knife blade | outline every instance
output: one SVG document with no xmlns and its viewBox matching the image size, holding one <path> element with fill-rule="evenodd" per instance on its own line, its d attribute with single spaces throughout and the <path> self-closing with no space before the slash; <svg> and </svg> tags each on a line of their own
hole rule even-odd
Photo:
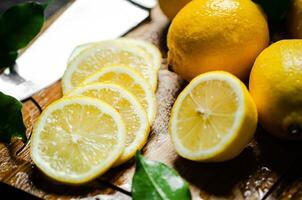
<svg viewBox="0 0 302 200">
<path fill-rule="evenodd" d="M 7 70 L 0 76 L 0 91 L 12 96 L 20 100 L 24 100 L 40 90 L 49 86 L 61 78 L 65 70 L 68 58 L 73 49 L 77 46 L 81 44 L 108 39 L 112 39 L 121 36 L 147 18 L 150 13 L 146 10 L 140 8 L 125 0 L 76 0 L 41 36 L 37 38 L 33 44 L 16 60 L 15 73 Z"/>
<path fill-rule="evenodd" d="M 135 3 L 147 9 L 150 9 L 156 6 L 157 2 L 157 0 L 130 0 L 130 1 Z"/>
</svg>

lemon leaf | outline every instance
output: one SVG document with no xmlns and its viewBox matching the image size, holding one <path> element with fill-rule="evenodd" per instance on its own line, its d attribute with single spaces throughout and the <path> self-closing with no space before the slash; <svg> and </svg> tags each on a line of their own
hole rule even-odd
<svg viewBox="0 0 302 200">
<path fill-rule="evenodd" d="M 4 93 L 0 92 L 0 112 L 2 113 L 0 116 L 0 141 L 5 142 L 10 142 L 11 138 L 13 137 L 17 137 L 21 139 L 25 143 L 27 143 L 26 130 L 26 128 L 23 122 L 22 113 L 22 103 L 13 97 L 4 94 Z"/>
<path fill-rule="evenodd" d="M 132 187 L 132 195 L 134 200 L 143 200 L 147 199 L 160 200 L 173 200 L 177 199 L 186 200 L 191 200 L 191 194 L 189 188 L 188 183 L 183 180 L 176 171 L 162 163 L 153 161 L 145 160 L 141 154 L 137 152 L 136 157 L 136 170 L 135 174 L 133 178 Z"/>
<path fill-rule="evenodd" d="M 11 7 L 3 13 L 0 17 L 0 34 L 1 42 L 0 51 L 1 55 L 0 64 L 0 69 L 13 66 L 18 54 L 18 50 L 25 47 L 40 31 L 43 25 L 44 21 L 44 11 L 48 4 L 43 4 L 31 2 L 29 3 L 18 4 Z"/>
</svg>

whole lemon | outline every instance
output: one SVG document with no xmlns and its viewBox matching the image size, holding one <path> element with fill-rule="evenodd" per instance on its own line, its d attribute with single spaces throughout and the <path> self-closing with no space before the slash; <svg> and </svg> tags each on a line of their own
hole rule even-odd
<svg viewBox="0 0 302 200">
<path fill-rule="evenodd" d="M 160 7 L 163 12 L 168 18 L 168 19 L 172 20 L 176 15 L 187 3 L 191 1 L 192 0 L 159 0 L 159 3 Z"/>
<path fill-rule="evenodd" d="M 302 0 L 293 0 L 290 8 L 288 20 L 289 28 L 288 32 L 289 32 L 291 38 L 302 39 Z"/>
<path fill-rule="evenodd" d="M 249 86 L 251 94 L 256 104 L 261 125 L 269 132 L 282 138 L 295 139 L 302 139 L 302 40 L 282 40 L 273 44 L 262 52 L 256 60 L 251 73 Z"/>
<path fill-rule="evenodd" d="M 269 32 L 266 18 L 259 6 L 249 0 L 194 0 L 187 4 L 176 16 L 172 22 L 168 32 L 167 42 L 169 51 L 168 54 L 168 61 L 174 71 L 181 75 L 185 79 L 190 80 L 200 74 L 208 71 L 219 70 L 224 70 L 233 74 L 242 79 L 248 78 L 249 73 L 254 61 L 258 55 L 269 43 Z"/>
</svg>

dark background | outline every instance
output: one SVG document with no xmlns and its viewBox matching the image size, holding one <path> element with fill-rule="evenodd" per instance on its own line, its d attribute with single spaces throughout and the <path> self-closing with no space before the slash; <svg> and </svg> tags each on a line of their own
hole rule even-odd
<svg viewBox="0 0 302 200">
<path fill-rule="evenodd" d="M 0 192 L 1 198 L 6 199 L 4 198 L 11 199 L 20 199 L 25 200 L 29 199 L 32 200 L 37 199 L 37 198 L 24 192 L 20 190 L 18 190 L 6 184 L 0 182 Z M 51 5 L 47 8 L 45 15 L 47 17 L 51 16 L 54 13 L 60 8 L 70 1 L 71 0 L 54 0 Z M 12 6 L 18 3 L 22 3 L 30 1 L 20 0 L 0 0 L 0 15 L 7 9 Z M 30 2 L 40 2 L 45 3 L 48 1 L 44 0 L 33 0 Z"/>
<path fill-rule="evenodd" d="M 31 2 L 38 2 L 45 3 L 49 1 L 45 0 L 33 0 L 29 1 L 23 0 L 0 0 L 0 14 L 1 14 L 8 8 L 13 5 L 18 3 Z M 46 14 L 46 17 L 49 17 L 51 15 L 57 10 L 61 7 L 65 5 L 67 3 L 71 1 L 69 0 L 53 0 L 52 4 L 48 7 L 45 14 Z"/>
</svg>

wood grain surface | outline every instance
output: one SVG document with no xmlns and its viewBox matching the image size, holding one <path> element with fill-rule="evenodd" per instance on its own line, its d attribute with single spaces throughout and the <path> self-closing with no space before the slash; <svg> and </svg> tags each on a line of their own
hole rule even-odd
<svg viewBox="0 0 302 200">
<path fill-rule="evenodd" d="M 127 34 L 126 37 L 137 38 L 152 42 L 161 49 L 163 56 L 163 61 L 159 76 L 159 83 L 156 95 L 158 103 L 157 116 L 147 143 L 142 152 L 146 158 L 163 162 L 175 168 L 190 184 L 193 199 L 302 199 L 301 143 L 290 142 L 279 140 L 269 135 L 259 127 L 255 138 L 238 157 L 228 162 L 212 164 L 192 162 L 179 157 L 175 152 L 168 134 L 168 123 L 170 111 L 177 96 L 187 83 L 173 72 L 169 71 L 166 61 L 166 55 L 167 49 L 165 41 L 169 23 L 157 6 L 152 11 L 149 19 Z M 8 145 L 0 144 L 0 180 L 5 183 L 41 198 L 48 199 L 92 198 L 97 199 L 104 199 L 102 195 L 106 195 L 112 199 L 131 199 L 129 195 L 135 164 L 133 160 L 117 168 L 111 170 L 93 182 L 80 186 L 68 186 L 53 182 L 43 175 L 33 164 L 30 158 L 28 146 L 24 147 L 19 141 L 14 141 Z M 43 109 L 52 102 L 62 97 L 60 81 L 48 88 L 39 92 L 24 102 L 23 113 L 28 135 L 29 137 L 33 125 Z"/>
</svg>

